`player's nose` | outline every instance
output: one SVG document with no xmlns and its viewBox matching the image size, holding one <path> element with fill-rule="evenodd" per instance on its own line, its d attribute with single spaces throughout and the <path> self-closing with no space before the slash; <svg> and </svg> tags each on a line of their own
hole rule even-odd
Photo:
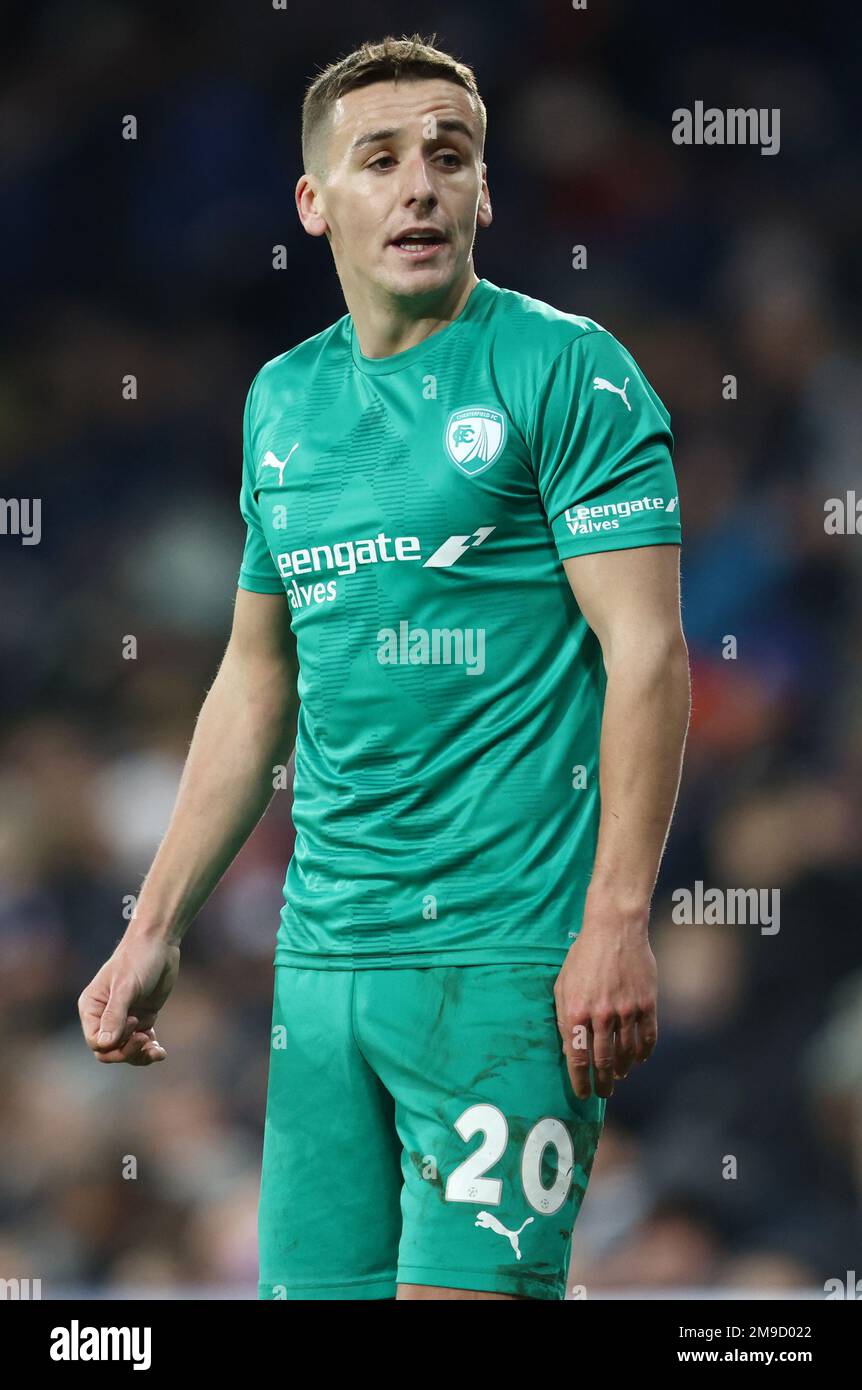
<svg viewBox="0 0 862 1390">
<path fill-rule="evenodd" d="M 402 196 L 405 207 L 414 207 L 417 203 L 422 204 L 429 210 L 436 207 L 438 200 L 427 162 L 423 155 L 419 154 L 404 161 L 402 167 L 403 175 Z"/>
</svg>

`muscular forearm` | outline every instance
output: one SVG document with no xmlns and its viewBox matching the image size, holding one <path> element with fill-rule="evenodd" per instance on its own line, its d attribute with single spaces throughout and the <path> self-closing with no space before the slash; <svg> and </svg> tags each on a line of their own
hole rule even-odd
<svg viewBox="0 0 862 1390">
<path fill-rule="evenodd" d="M 143 885 L 129 930 L 130 934 L 152 934 L 178 943 L 265 810 L 273 794 L 273 764 L 286 761 L 293 746 L 296 715 L 295 686 L 288 670 L 274 662 L 253 663 L 232 656 L 229 650 L 199 714 L 169 826 Z"/>
<path fill-rule="evenodd" d="M 615 645 L 612 658 L 605 657 L 608 676 L 600 744 L 601 816 L 596 856 L 587 901 L 605 919 L 605 908 L 612 908 L 612 916 L 627 917 L 635 924 L 645 924 L 678 790 L 690 705 L 688 654 L 681 635 L 651 640 L 642 632 L 640 641 Z"/>
</svg>

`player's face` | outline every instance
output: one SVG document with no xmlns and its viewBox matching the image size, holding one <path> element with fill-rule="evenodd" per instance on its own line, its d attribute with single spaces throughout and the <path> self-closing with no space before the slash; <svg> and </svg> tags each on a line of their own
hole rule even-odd
<svg viewBox="0 0 862 1390">
<path fill-rule="evenodd" d="M 338 272 L 345 285 L 371 284 L 397 296 L 434 294 L 462 280 L 470 263 L 477 224 L 486 225 L 492 220 L 484 165 L 481 159 L 481 126 L 468 92 L 448 81 L 433 79 L 394 83 L 382 82 L 349 93 L 336 103 L 331 119 L 326 176 L 318 185 L 317 203 L 329 234 Z M 404 233 L 420 229 L 427 234 L 424 240 L 403 240 Z"/>
</svg>

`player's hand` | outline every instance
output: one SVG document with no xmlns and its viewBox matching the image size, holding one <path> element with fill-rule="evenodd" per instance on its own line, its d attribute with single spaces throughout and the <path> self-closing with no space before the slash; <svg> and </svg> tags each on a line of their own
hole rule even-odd
<svg viewBox="0 0 862 1390">
<path fill-rule="evenodd" d="M 145 1066 L 164 1059 L 166 1054 L 156 1038 L 153 1026 L 156 1016 L 170 994 L 178 974 L 180 954 L 179 946 L 161 941 L 127 935 L 80 996 L 78 1009 L 85 1040 L 100 1062 L 127 1062 L 132 1065 Z"/>
<path fill-rule="evenodd" d="M 646 1061 L 657 1043 L 657 966 L 647 937 L 647 919 L 634 924 L 617 919 L 611 908 L 587 909 L 579 936 L 570 949 L 554 987 L 557 1019 L 573 1090 L 579 1099 L 588 1099 L 591 1094 L 590 1066 L 592 1062 L 596 1096 L 610 1097 L 615 1080 L 624 1080 L 634 1062 Z"/>
</svg>

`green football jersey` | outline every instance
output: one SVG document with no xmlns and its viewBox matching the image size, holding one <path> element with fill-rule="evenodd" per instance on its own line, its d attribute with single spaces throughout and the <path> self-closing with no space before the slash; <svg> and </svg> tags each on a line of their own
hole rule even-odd
<svg viewBox="0 0 862 1390">
<path fill-rule="evenodd" d="M 299 665 L 294 794 L 295 849 L 286 876 L 275 962 L 331 968 L 561 961 L 580 928 L 599 824 L 599 740 L 606 680 L 600 647 L 573 595 L 561 560 L 586 553 L 681 541 L 668 412 L 626 349 L 599 324 L 481 279 L 457 319 L 412 348 L 382 359 L 362 355 L 350 315 L 262 366 L 246 398 L 241 508 L 248 530 L 238 585 L 254 592 L 287 594 Z"/>
</svg>

